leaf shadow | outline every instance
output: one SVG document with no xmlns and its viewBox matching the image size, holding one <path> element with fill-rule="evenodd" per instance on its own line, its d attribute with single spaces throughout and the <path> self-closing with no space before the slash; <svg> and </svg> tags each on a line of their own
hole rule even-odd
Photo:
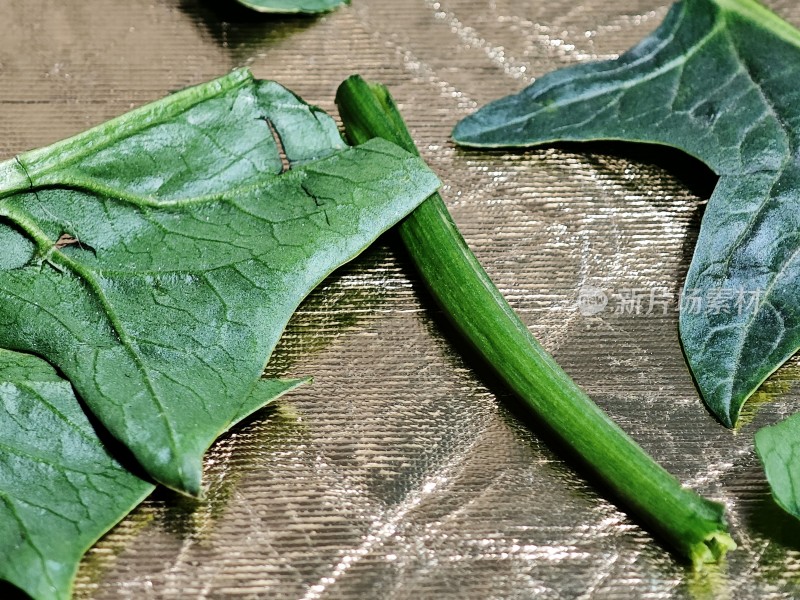
<svg viewBox="0 0 800 600">
<path fill-rule="evenodd" d="M 266 367 L 265 376 L 270 377 L 300 376 L 305 375 L 292 373 L 292 368 L 310 354 L 318 353 L 329 347 L 345 331 L 356 328 L 362 323 L 370 319 L 370 312 L 389 300 L 391 292 L 379 281 L 370 281 L 371 274 L 381 274 L 392 269 L 397 256 L 390 246 L 394 236 L 391 232 L 382 236 L 355 260 L 341 267 L 328 277 L 304 299 L 290 320 Z"/>
<path fill-rule="evenodd" d="M 765 480 L 763 484 L 764 490 L 758 503 L 746 516 L 746 524 L 748 528 L 781 547 L 774 551 L 783 555 L 787 550 L 800 551 L 800 521 L 782 509 L 774 500 Z"/>
<path fill-rule="evenodd" d="M 654 144 L 625 142 L 621 141 L 594 141 L 590 142 L 560 142 L 551 147 L 571 153 L 586 155 L 588 160 L 606 165 L 609 159 L 613 159 L 653 166 L 678 180 L 692 195 L 705 199 L 710 197 L 718 181 L 718 176 L 701 161 L 678 149 Z M 632 185 L 641 190 L 641 180 L 632 180 Z"/>
<path fill-rule="evenodd" d="M 323 15 L 281 15 L 260 13 L 247 8 L 233 0 L 179 0 L 178 6 L 181 11 L 220 47 L 225 49 L 233 60 L 238 64 L 245 62 L 256 52 L 263 52 L 287 38 L 312 26 Z"/>
<path fill-rule="evenodd" d="M 205 495 L 201 498 L 192 498 L 159 485 L 149 500 L 160 508 L 155 517 L 162 529 L 183 540 L 191 538 L 202 540 L 211 533 L 213 524 L 224 514 L 233 496 L 236 485 L 255 463 L 254 452 L 236 453 L 240 435 L 244 437 L 248 446 L 258 446 L 258 453 L 268 453 L 279 447 L 284 439 L 293 434 L 296 438 L 298 425 L 291 412 L 277 404 L 272 403 L 249 416 L 218 438 L 208 453 L 204 470 Z M 259 430 L 258 440 L 253 441 L 253 432 Z"/>
<path fill-rule="evenodd" d="M 569 152 L 585 154 L 589 160 L 607 167 L 609 159 L 644 165 L 662 172 L 675 180 L 691 194 L 699 199 L 690 219 L 682 247 L 681 268 L 687 270 L 693 256 L 707 203 L 717 185 L 719 178 L 705 163 L 678 149 L 660 145 L 619 142 L 590 142 L 586 143 L 563 143 L 555 146 Z M 635 179 L 628 182 L 632 189 L 641 191 L 643 184 L 641 179 Z M 670 200 L 656 197 L 649 200 L 655 205 L 662 204 Z"/>
<path fill-rule="evenodd" d="M 279 448 L 286 439 L 300 439 L 303 434 L 290 405 L 279 400 L 250 415 L 221 436 L 207 452 L 204 469 L 205 496 L 200 499 L 192 498 L 159 486 L 147 502 L 158 507 L 157 520 L 163 529 L 183 539 L 200 538 L 211 530 L 211 525 L 225 513 L 238 482 L 258 465 L 258 456 Z M 305 358 L 328 349 L 344 331 L 358 329 L 362 320 L 368 320 L 372 311 L 387 300 L 388 292 L 383 286 L 370 285 L 368 273 L 381 272 L 395 259 L 385 234 L 361 255 L 326 278 L 301 304 L 290 320 L 267 365 L 265 377 L 297 376 L 291 370 Z M 259 447 L 259 452 L 238 451 L 243 447 Z"/>
<path fill-rule="evenodd" d="M 74 397 L 105 451 L 126 470 L 138 478 L 151 483 L 152 480 L 135 457 L 133 453 L 128 447 L 113 436 L 75 389 L 70 380 L 60 367 L 52 362 L 45 356 L 26 348 L 7 348 L 10 350 L 35 357 L 46 363 L 54 370 L 57 376 L 70 385 Z M 0 594 L 0 598 L 5 597 Z"/>
<path fill-rule="evenodd" d="M 718 183 L 719 177 L 702 161 L 676 148 L 654 144 L 619 141 L 590 141 L 586 142 L 559 142 L 536 148 L 515 148 L 481 149 L 479 153 L 473 149 L 456 146 L 456 154 L 475 160 L 500 161 L 504 157 L 534 156 L 552 150 L 580 157 L 597 168 L 610 172 L 617 172 L 620 162 L 646 166 L 675 180 L 693 196 L 698 198 L 697 206 L 691 216 L 683 243 L 680 264 L 683 271 L 678 288 L 682 288 L 682 281 L 693 255 L 707 203 Z M 615 179 L 615 184 L 628 186 L 632 193 L 641 193 L 647 184 L 641 177 L 629 179 Z M 671 201 L 667 198 L 653 197 L 647 200 L 657 207 Z"/>
<path fill-rule="evenodd" d="M 24 592 L 12 584 L 4 581 L 0 581 L 0 598 L 7 600 L 28 600 L 30 597 Z"/>
<path fill-rule="evenodd" d="M 610 161 L 621 161 L 643 165 L 661 172 L 676 181 L 692 195 L 698 199 L 697 205 L 690 218 L 683 242 L 680 264 L 682 270 L 678 287 L 683 288 L 683 280 L 693 257 L 707 203 L 716 188 L 719 178 L 705 163 L 676 148 L 652 144 L 615 141 L 606 142 L 561 143 L 554 146 L 565 151 L 586 155 L 588 160 L 608 170 Z M 618 184 L 628 184 L 633 191 L 641 191 L 646 184 L 639 178 L 628 181 L 617 181 Z M 656 206 L 669 202 L 670 199 L 655 197 L 648 200 Z"/>
<path fill-rule="evenodd" d="M 586 142 L 561 142 L 529 148 L 500 148 L 490 149 L 482 148 L 478 150 L 455 145 L 457 156 L 494 160 L 509 156 L 518 157 L 527 155 L 534 156 L 550 149 L 578 156 L 583 156 L 586 160 L 607 170 L 612 168 L 609 162 L 620 161 L 653 166 L 679 181 L 691 194 L 702 199 L 709 199 L 720 178 L 702 161 L 676 148 L 654 144 L 619 141 L 590 141 Z M 632 188 L 641 190 L 642 186 L 641 180 L 633 179 L 629 182 Z"/>
<path fill-rule="evenodd" d="M 800 378 L 800 356 L 794 355 L 784 363 L 760 385 L 746 401 L 742 408 L 736 427 L 737 431 L 751 424 L 763 407 L 779 400 L 796 401 L 791 396 L 796 385 Z"/>
<path fill-rule="evenodd" d="M 140 464 L 131 450 L 124 444 L 115 438 L 106 428 L 79 394 L 73 389 L 74 395 L 106 452 L 111 456 L 126 470 L 138 478 L 148 482 L 153 483 L 153 481 Z M 69 381 L 65 375 L 56 367 L 57 374 L 65 380 Z"/>
<path fill-rule="evenodd" d="M 454 363 L 454 367 L 462 369 L 466 366 L 495 396 L 500 407 L 500 415 L 510 428 L 527 432 L 544 446 L 544 450 L 536 449 L 537 452 L 546 452 L 555 459 L 540 462 L 540 468 L 548 470 L 563 481 L 574 480 L 566 474 L 578 474 L 583 484 L 578 488 L 574 488 L 576 493 L 604 499 L 612 503 L 622 512 L 628 515 L 628 509 L 622 500 L 552 428 L 548 425 L 509 388 L 458 331 L 432 299 L 417 276 L 413 273 L 412 280 L 424 303 L 433 308 L 424 322 L 432 338 L 441 342 L 443 353 Z M 626 517 L 655 538 L 674 559 L 674 567 L 685 569 L 687 574 L 691 573 L 691 565 L 678 556 L 644 523 L 632 517 Z M 413 272 L 413 267 L 408 260 L 408 269 Z"/>
</svg>

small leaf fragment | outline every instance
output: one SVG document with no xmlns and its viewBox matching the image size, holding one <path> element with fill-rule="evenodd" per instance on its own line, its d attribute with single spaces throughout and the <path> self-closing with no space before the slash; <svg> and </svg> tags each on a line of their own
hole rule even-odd
<svg viewBox="0 0 800 600">
<path fill-rule="evenodd" d="M 680 315 L 680 332 L 686 356 L 706 404 L 726 426 L 734 426 L 745 401 L 765 379 L 800 348 L 800 239 L 799 235 L 800 196 L 800 32 L 753 0 L 684 0 L 673 7 L 657 31 L 616 60 L 578 65 L 547 74 L 518 94 L 494 101 L 458 124 L 453 135 L 458 144 L 477 147 L 530 146 L 562 141 L 617 140 L 673 146 L 703 161 L 721 177 L 704 214 L 700 234 L 684 288 L 684 299 L 700 298 L 700 307 L 694 301 L 684 302 Z"/>
<path fill-rule="evenodd" d="M 800 520 L 800 414 L 796 414 L 775 425 L 763 428 L 755 434 L 755 446 L 762 463 L 774 498 L 778 505 Z"/>
<path fill-rule="evenodd" d="M 256 11 L 264 13 L 290 14 L 295 13 L 318 13 L 327 12 L 345 4 L 349 4 L 350 0 L 236 0 L 241 4 Z"/>
<path fill-rule="evenodd" d="M 0 346 L 40 355 L 59 368 L 104 426 L 130 449 L 152 478 L 178 491 L 196 495 L 200 489 L 202 457 L 209 445 L 237 418 L 291 314 L 303 298 L 334 269 L 353 258 L 436 189 L 440 182 L 420 159 L 380 139 L 352 149 L 343 142 L 332 118 L 275 83 L 254 80 L 248 71 L 236 71 L 225 77 L 184 91 L 134 111 L 80 135 L 0 164 L 0 237 L 6 244 L 0 263 Z M 283 154 L 290 167 L 284 174 Z"/>
</svg>

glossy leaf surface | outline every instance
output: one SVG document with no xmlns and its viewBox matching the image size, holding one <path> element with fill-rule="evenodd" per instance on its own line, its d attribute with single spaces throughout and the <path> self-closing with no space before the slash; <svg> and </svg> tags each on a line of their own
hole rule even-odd
<svg viewBox="0 0 800 600">
<path fill-rule="evenodd" d="M 707 405 L 727 427 L 736 424 L 743 403 L 762 382 L 800 347 L 800 216 L 800 139 L 800 32 L 752 0 L 685 0 L 675 5 L 657 31 L 617 60 L 579 65 L 548 74 L 518 94 L 493 102 L 458 124 L 453 135 L 460 144 L 483 147 L 540 145 L 559 141 L 618 140 L 674 146 L 705 162 L 720 178 L 704 216 L 694 256 L 686 279 L 679 326 L 687 359 Z"/>
<path fill-rule="evenodd" d="M 0 167 L 0 346 L 43 356 L 62 371 L 104 426 L 128 447 L 153 478 L 177 490 L 196 495 L 200 488 L 202 455 L 214 439 L 237 419 L 286 323 L 303 297 L 334 269 L 355 256 L 434 191 L 439 182 L 421 160 L 380 139 L 352 149 L 344 144 L 332 119 L 275 83 L 256 81 L 244 70 L 171 96 L 66 141 L 19 156 Z"/>
</svg>

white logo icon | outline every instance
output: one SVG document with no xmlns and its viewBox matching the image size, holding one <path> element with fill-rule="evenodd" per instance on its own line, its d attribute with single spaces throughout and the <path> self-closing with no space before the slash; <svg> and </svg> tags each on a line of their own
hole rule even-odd
<svg viewBox="0 0 800 600">
<path fill-rule="evenodd" d="M 589 286 L 580 288 L 577 303 L 580 313 L 584 316 L 591 316 L 596 315 L 603 311 L 608 304 L 609 299 L 607 295 L 602 289 L 594 287 Z"/>
</svg>

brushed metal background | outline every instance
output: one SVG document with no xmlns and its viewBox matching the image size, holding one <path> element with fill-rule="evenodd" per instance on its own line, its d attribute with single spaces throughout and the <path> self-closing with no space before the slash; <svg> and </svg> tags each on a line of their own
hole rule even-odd
<svg viewBox="0 0 800 600">
<path fill-rule="evenodd" d="M 799 363 L 793 360 L 765 385 L 736 433 L 722 428 L 701 405 L 679 348 L 676 309 L 645 314 L 616 314 L 613 300 L 603 312 L 585 317 L 577 307 L 578 289 L 589 286 L 624 295 L 626 290 L 656 289 L 678 294 L 714 179 L 702 166 L 673 152 L 613 145 L 566 146 L 518 153 L 461 151 L 447 139 L 454 122 L 487 101 L 519 89 L 544 72 L 575 62 L 615 57 L 653 29 L 667 12 L 664 0 L 362 0 L 322 18 L 260 18 L 232 7 L 233 0 L 4 0 L 0 5 L 0 153 L 4 157 L 58 140 L 174 90 L 221 75 L 234 66 L 249 65 L 259 77 L 276 79 L 331 112 L 337 83 L 355 71 L 390 85 L 425 156 L 445 182 L 443 194 L 470 245 L 526 323 L 576 380 L 651 453 L 686 484 L 725 503 L 740 547 L 724 565 L 694 576 L 538 437 L 535 424 L 510 411 L 495 383 L 465 363 L 390 235 L 312 294 L 292 321 L 268 369 L 270 375 L 313 375 L 316 382 L 263 411 L 216 444 L 206 460 L 206 499 L 196 504 L 159 491 L 89 552 L 79 572 L 79 598 L 461 599 L 800 598 L 800 527 L 773 505 L 752 447 L 753 431 L 797 409 Z M 800 26 L 800 4 L 786 0 L 768 3 L 792 23 Z"/>
</svg>

